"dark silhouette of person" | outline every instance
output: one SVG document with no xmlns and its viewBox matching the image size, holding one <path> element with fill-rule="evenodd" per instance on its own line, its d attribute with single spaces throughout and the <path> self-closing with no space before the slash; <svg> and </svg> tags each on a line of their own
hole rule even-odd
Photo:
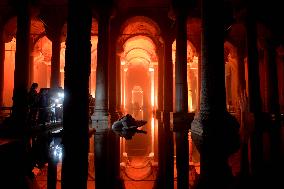
<svg viewBox="0 0 284 189">
<path fill-rule="evenodd" d="M 138 128 L 146 124 L 148 122 L 144 120 L 136 120 L 129 114 L 127 114 L 119 119 L 119 120 L 114 122 L 112 126 L 112 130 L 117 134 L 122 137 L 123 137 L 127 140 L 132 139 L 132 138 L 135 134 L 136 133 L 142 133 L 146 134 L 147 132 L 143 130 L 139 130 Z"/>
<path fill-rule="evenodd" d="M 45 121 L 46 122 L 48 121 L 49 113 L 49 102 L 48 89 L 44 88 L 42 88 L 40 89 L 39 98 L 39 123 L 45 125 Z"/>
<path fill-rule="evenodd" d="M 38 99 L 39 101 L 37 89 L 38 89 L 38 83 L 33 83 L 30 88 L 29 92 L 28 93 L 28 107 L 29 111 L 28 118 L 29 123 L 35 124 L 33 123 L 35 123 L 37 118 L 38 104 Z"/>
</svg>

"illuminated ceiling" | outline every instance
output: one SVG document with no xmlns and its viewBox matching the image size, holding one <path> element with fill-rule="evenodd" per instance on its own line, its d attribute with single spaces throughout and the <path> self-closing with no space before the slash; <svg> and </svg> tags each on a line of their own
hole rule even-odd
<svg viewBox="0 0 284 189">
<path fill-rule="evenodd" d="M 136 16 L 126 21 L 122 26 L 121 35 L 118 41 L 118 45 L 123 46 L 124 51 L 121 55 L 122 62 L 129 66 L 141 65 L 148 68 L 150 66 L 155 62 L 157 62 L 156 47 L 156 43 L 160 36 L 160 32 L 159 28 L 156 23 L 152 20 L 146 17 L 140 16 Z"/>
<path fill-rule="evenodd" d="M 122 56 L 125 62 L 128 66 L 141 65 L 146 67 L 150 66 L 151 63 L 157 61 L 155 50 L 156 49 L 154 44 L 150 38 L 143 36 L 136 36 L 129 39 L 128 39 L 124 45 L 124 52 Z"/>
</svg>

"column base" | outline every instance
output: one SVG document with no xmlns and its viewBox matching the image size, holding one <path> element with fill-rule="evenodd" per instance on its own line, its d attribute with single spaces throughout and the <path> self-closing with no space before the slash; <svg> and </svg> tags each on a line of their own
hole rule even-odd
<svg viewBox="0 0 284 189">
<path fill-rule="evenodd" d="M 109 113 L 104 111 L 95 111 L 93 115 L 91 116 L 92 124 L 92 128 L 95 128 L 96 130 L 96 132 L 104 132 L 104 131 L 109 129 L 110 127 L 110 119 L 111 117 Z"/>
<path fill-rule="evenodd" d="M 233 176 L 232 175 L 231 170 L 227 163 L 229 155 L 236 151 L 238 144 L 238 136 L 235 132 L 235 121 L 229 113 L 204 113 L 196 115 L 191 125 L 191 137 L 196 147 L 200 154 L 200 159 L 201 171 L 200 178 L 198 183 L 197 188 L 227 188 L 231 184 Z"/>
</svg>

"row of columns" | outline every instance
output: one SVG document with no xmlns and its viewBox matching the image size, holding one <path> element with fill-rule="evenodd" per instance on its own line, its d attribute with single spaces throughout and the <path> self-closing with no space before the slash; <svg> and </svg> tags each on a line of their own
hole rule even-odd
<svg viewBox="0 0 284 189">
<path fill-rule="evenodd" d="M 15 134 L 20 136 L 23 140 L 23 145 L 25 153 L 30 150 L 28 129 L 29 125 L 27 124 L 26 119 L 28 111 L 27 106 L 27 95 L 29 86 L 33 79 L 33 58 L 31 53 L 34 46 L 34 41 L 31 40 L 30 35 L 30 27 L 31 22 L 30 15 L 30 5 L 28 1 L 22 1 L 18 3 L 17 10 L 17 30 L 16 37 L 17 41 L 16 45 L 15 62 L 14 78 L 13 101 L 13 110 L 12 112 L 13 124 L 15 124 L 18 130 Z M 1 25 L 0 32 L 0 97 L 0 106 L 4 105 L 3 104 L 3 98 L 4 76 L 5 45 L 4 38 L 4 28 L 3 30 L 4 25 Z M 53 68 L 52 73 L 55 80 L 59 81 L 59 77 L 54 77 L 54 72 L 59 72 L 60 50 L 60 44 L 58 49 L 53 48 L 53 56 L 57 54 L 59 58 L 58 60 L 52 60 Z M 53 183 L 48 183 L 48 188 L 55 184 Z M 27 164 L 27 162 L 23 162 L 23 164 Z M 59 37 L 61 32 L 58 33 Z"/>
<path fill-rule="evenodd" d="M 60 61 L 61 39 L 61 33 L 62 27 L 58 27 L 53 31 L 50 32 L 54 35 L 48 37 L 51 37 L 52 45 L 52 49 L 51 70 L 51 80 L 50 85 L 52 88 L 61 86 L 60 85 Z M 33 55 L 33 51 L 34 45 L 36 41 L 28 36 L 28 39 L 23 39 L 25 40 L 29 40 L 29 42 L 25 44 L 26 48 L 28 46 L 30 47 L 24 51 L 28 51 L 28 57 L 26 57 L 26 61 L 28 61 L 27 65 L 25 65 L 22 60 L 21 63 L 23 67 L 24 65 L 28 71 L 19 75 L 27 74 L 29 74 L 23 78 L 27 78 L 26 89 L 27 90 L 30 84 L 33 82 L 34 78 L 34 72 L 33 74 L 34 64 L 33 59 L 34 59 Z M 5 26 L 1 24 L 0 31 L 0 70 L 1 74 L 0 81 L 0 105 L 2 106 L 4 102 L 3 96 L 4 82 L 4 74 L 5 52 L 4 31 L 3 27 Z M 21 46 L 21 39 L 16 36 L 18 46 Z M 26 22 L 30 23 L 30 17 L 26 17 Z M 19 24 L 18 28 L 21 27 Z M 27 13 L 29 16 L 29 11 Z M 22 54 L 18 52 L 17 54 Z M 19 22 L 23 22 L 21 21 L 19 20 Z M 19 14 L 18 17 L 20 16 Z M 27 29 L 30 30 L 29 28 Z M 24 34 L 19 34 L 22 35 Z M 22 69 L 21 72 L 23 71 Z"/>
</svg>

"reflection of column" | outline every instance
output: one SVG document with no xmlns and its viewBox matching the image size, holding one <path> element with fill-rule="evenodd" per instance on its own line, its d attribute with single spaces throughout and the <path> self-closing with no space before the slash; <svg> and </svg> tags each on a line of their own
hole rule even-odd
<svg viewBox="0 0 284 189">
<path fill-rule="evenodd" d="M 63 115 L 64 113 L 63 122 L 64 136 L 63 138 L 64 152 L 62 168 L 62 182 L 61 189 L 80 188 L 87 188 L 88 168 L 89 136 L 88 137 L 89 123 L 89 107 L 88 93 L 91 58 L 91 30 L 92 18 L 91 7 L 87 1 L 69 1 L 68 6 L 68 18 L 67 23 L 68 27 L 67 31 L 66 48 L 66 57 L 65 72 L 64 91 L 66 94 L 66 98 L 64 98 Z"/>
<path fill-rule="evenodd" d="M 153 116 L 151 119 L 151 152 L 154 153 L 154 139 L 155 125 L 155 120 Z"/>
<path fill-rule="evenodd" d="M 275 167 L 275 170 L 273 170 L 273 173 L 277 173 L 283 170 L 277 170 L 281 164 L 281 162 L 283 158 L 283 154 L 281 154 L 281 127 L 280 108 L 278 86 L 278 75 L 277 71 L 276 54 L 276 41 L 271 40 L 267 41 L 268 49 L 267 75 L 268 89 L 268 102 L 269 106 L 268 108 L 270 115 L 270 119 L 271 123 L 270 128 L 270 141 L 271 141 L 270 145 L 271 151 L 270 160 L 273 165 L 275 165 L 271 167 Z"/>
<path fill-rule="evenodd" d="M 166 187 L 165 188 L 173 189 L 174 187 L 174 149 L 173 134 L 170 123 L 170 114 L 171 113 L 167 112 L 163 114 L 164 137 L 162 145 L 163 145 L 163 152 L 164 150 L 163 159 L 164 157 L 163 165 L 161 165 L 165 167 L 165 171 L 164 176 L 165 182 L 164 182 Z"/>
<path fill-rule="evenodd" d="M 109 89 L 108 93 L 109 97 L 109 103 L 110 123 L 112 124 L 119 119 L 119 115 L 116 109 L 117 105 L 117 99 L 116 94 L 117 96 L 117 90 L 118 86 L 116 85 L 117 83 L 117 67 L 116 42 L 115 27 L 110 27 L 112 28 L 112 32 L 110 44 L 110 51 L 109 56 L 110 60 L 108 61 L 109 65 L 108 74 Z M 120 138 L 117 134 L 113 132 L 109 132 L 109 137 L 108 141 L 109 151 L 108 158 L 109 156 L 108 164 L 112 171 L 109 172 L 109 184 L 110 182 L 109 188 L 115 188 L 115 187 L 120 179 L 120 147 L 119 138 Z"/>
<path fill-rule="evenodd" d="M 3 37 L 3 29 L 4 28 L 0 27 L 0 106 L 4 105 L 3 104 L 3 97 L 4 81 L 4 68 L 5 52 L 5 45 Z"/>
<path fill-rule="evenodd" d="M 60 59 L 61 41 L 61 27 L 53 31 L 55 32 L 53 36 L 52 37 L 52 49 L 51 66 L 51 77 L 50 85 L 52 88 L 57 87 L 58 87 L 61 85 L 60 78 Z"/>
<path fill-rule="evenodd" d="M 16 46 L 15 61 L 14 80 L 13 103 L 13 115 L 18 122 L 22 122 L 26 119 L 27 107 L 27 98 L 26 98 L 28 86 L 29 78 L 29 43 L 30 25 L 29 6 L 27 1 L 21 1 L 18 5 L 19 9 L 17 11 L 18 15 L 17 16 L 17 27 L 16 40 L 17 38 Z M 23 126 L 25 125 L 20 124 Z"/>
</svg>

